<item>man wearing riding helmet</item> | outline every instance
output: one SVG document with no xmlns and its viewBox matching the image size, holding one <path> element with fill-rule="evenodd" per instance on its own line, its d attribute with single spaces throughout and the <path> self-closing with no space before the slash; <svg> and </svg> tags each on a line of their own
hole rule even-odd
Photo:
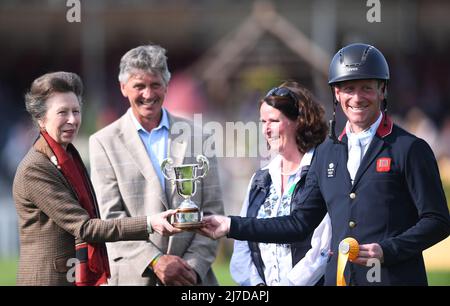
<svg viewBox="0 0 450 306">
<path fill-rule="evenodd" d="M 364 273 L 355 273 L 367 271 L 366 265 L 369 259 L 376 258 L 381 261 L 381 284 L 409 284 L 422 285 L 427 283 L 422 251 L 448 236 L 449 232 L 449 214 L 435 158 L 431 149 L 425 141 L 410 134 L 393 123 L 387 112 L 387 85 L 390 77 L 388 65 L 382 53 L 374 47 L 366 44 L 352 44 L 339 50 L 330 64 L 329 83 L 332 89 L 335 106 L 339 102 L 348 122 L 337 140 L 332 129 L 330 133 L 332 140 L 330 144 L 332 148 L 324 158 L 325 165 L 336 160 L 336 177 L 326 177 L 323 181 L 324 199 L 342 197 L 339 201 L 339 208 L 328 203 L 329 210 L 337 209 L 336 225 L 343 228 L 335 239 L 336 243 L 348 236 L 352 236 L 361 243 L 358 257 L 351 262 L 360 266 L 350 265 L 350 272 L 354 277 L 353 281 L 357 284 L 365 284 L 367 280 Z M 359 146 L 356 154 L 361 157 L 355 162 L 353 156 L 353 146 Z M 334 185 L 333 189 L 325 185 Z"/>
<path fill-rule="evenodd" d="M 450 230 L 449 213 L 436 161 L 432 151 L 428 144 L 394 124 L 387 114 L 387 84 L 390 77 L 388 65 L 382 53 L 371 45 L 358 43 L 346 46 L 336 53 L 330 65 L 329 82 L 333 94 L 334 108 L 339 103 L 348 121 L 339 138 L 335 136 L 334 127 L 335 113 L 331 121 L 329 138 L 316 149 L 316 154 L 309 171 L 303 191 L 291 200 L 298 208 L 290 216 L 261 220 L 250 218 L 212 216 L 205 219 L 204 233 L 216 239 L 227 234 L 229 238 L 254 241 L 267 242 L 285 243 L 302 239 L 319 224 L 326 212 L 330 215 L 332 227 L 331 256 L 326 269 L 325 284 L 334 285 L 339 277 L 338 268 L 339 243 L 347 237 L 353 237 L 359 244 L 359 255 L 348 264 L 344 274 L 347 284 L 362 285 L 427 285 L 427 280 L 422 251 L 448 237 Z"/>
</svg>

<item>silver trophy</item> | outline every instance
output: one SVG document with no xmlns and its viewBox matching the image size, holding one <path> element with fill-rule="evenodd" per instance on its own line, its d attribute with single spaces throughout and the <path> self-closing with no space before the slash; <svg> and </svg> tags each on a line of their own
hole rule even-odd
<svg viewBox="0 0 450 306">
<path fill-rule="evenodd" d="M 182 229 L 193 229 L 201 227 L 201 222 L 203 214 L 198 205 L 190 199 L 196 192 L 198 180 L 205 177 L 209 170 L 209 161 L 204 155 L 198 155 L 196 159 L 199 164 L 185 164 L 177 166 L 173 166 L 173 160 L 170 158 L 166 158 L 161 164 L 161 169 L 165 178 L 175 184 L 178 195 L 184 198 L 184 199 L 179 206 L 175 215 L 174 214 L 173 226 Z M 170 176 L 171 172 L 175 176 Z"/>
</svg>

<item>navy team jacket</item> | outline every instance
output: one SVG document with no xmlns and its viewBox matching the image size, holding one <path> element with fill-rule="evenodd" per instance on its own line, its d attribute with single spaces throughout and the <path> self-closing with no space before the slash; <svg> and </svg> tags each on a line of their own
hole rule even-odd
<svg viewBox="0 0 450 306">
<path fill-rule="evenodd" d="M 341 134 L 339 142 L 328 139 L 317 148 L 315 157 L 308 172 L 304 189 L 292 198 L 297 208 L 290 216 L 266 219 L 231 217 L 231 225 L 228 237 L 243 240 L 265 242 L 286 243 L 302 240 L 315 229 L 328 211 L 332 225 L 331 256 L 325 274 L 325 285 L 335 285 L 339 242 L 347 237 L 354 237 L 360 244 L 377 243 L 383 248 L 384 260 L 377 280 L 372 265 L 368 267 L 349 263 L 345 272 L 347 283 L 358 285 L 427 285 L 427 280 L 422 251 L 444 239 L 450 234 L 450 222 L 449 213 L 436 161 L 432 150 L 425 141 L 414 136 L 397 126 L 388 117 L 383 119 L 361 163 L 352 186 L 347 167 L 348 151 L 346 134 Z"/>
</svg>

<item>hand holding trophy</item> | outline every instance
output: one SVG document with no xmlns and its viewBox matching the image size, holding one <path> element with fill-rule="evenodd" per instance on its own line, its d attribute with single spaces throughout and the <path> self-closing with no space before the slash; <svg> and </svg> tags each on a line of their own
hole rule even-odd
<svg viewBox="0 0 450 306">
<path fill-rule="evenodd" d="M 161 169 L 165 178 L 175 184 L 178 195 L 185 198 L 179 206 L 174 216 L 173 226 L 180 229 L 188 229 L 188 230 L 200 228 L 202 225 L 202 218 L 203 214 L 198 205 L 189 198 L 195 196 L 198 180 L 205 177 L 209 170 L 209 161 L 204 155 L 198 155 L 196 159 L 199 164 L 185 164 L 177 166 L 173 166 L 173 160 L 167 157 L 161 164 Z M 170 173 L 174 173 L 174 176 L 170 177 Z"/>
</svg>

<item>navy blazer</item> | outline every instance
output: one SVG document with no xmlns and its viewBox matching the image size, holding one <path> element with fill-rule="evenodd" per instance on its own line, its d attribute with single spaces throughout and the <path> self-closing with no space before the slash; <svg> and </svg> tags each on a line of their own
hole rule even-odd
<svg viewBox="0 0 450 306">
<path fill-rule="evenodd" d="M 331 257 L 326 270 L 325 285 L 335 285 L 338 249 L 339 242 L 347 237 L 354 237 L 360 244 L 377 243 L 382 247 L 384 256 L 379 282 L 371 282 L 366 278 L 372 267 L 348 263 L 345 274 L 347 282 L 359 285 L 427 285 L 427 280 L 422 251 L 444 239 L 450 234 L 450 220 L 447 204 L 434 154 L 427 143 L 393 124 L 389 117 L 383 119 L 361 163 L 352 186 L 347 168 L 348 150 L 345 132 L 340 136 L 340 142 L 328 139 L 317 148 L 315 158 L 310 167 L 304 189 L 293 198 L 297 206 L 296 210 L 289 216 L 267 219 L 231 217 L 231 225 L 228 237 L 243 240 L 266 242 L 286 243 L 303 239 L 315 229 L 328 211 L 332 226 Z"/>
</svg>

